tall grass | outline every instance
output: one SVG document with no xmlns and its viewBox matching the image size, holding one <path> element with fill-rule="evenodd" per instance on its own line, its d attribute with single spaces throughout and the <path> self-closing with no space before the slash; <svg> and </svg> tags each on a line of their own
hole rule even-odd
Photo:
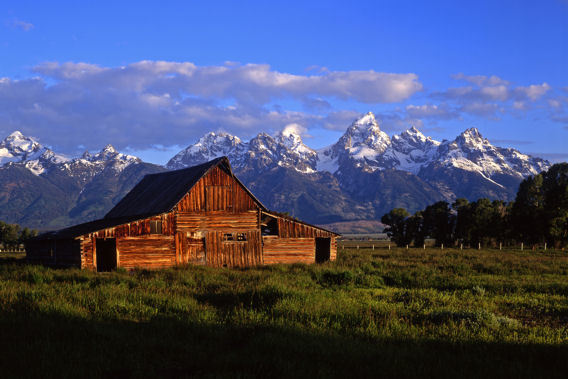
<svg viewBox="0 0 568 379">
<path fill-rule="evenodd" d="M 6 376 L 49 376 L 158 375 L 230 377 L 285 376 L 440 376 L 444 377 L 467 376 L 565 377 L 568 368 L 568 255 L 559 252 L 475 251 L 420 249 L 364 250 L 346 249 L 340 251 L 337 261 L 319 265 L 278 265 L 244 269 L 218 269 L 190 266 L 159 271 L 138 270 L 99 274 L 72 269 L 59 270 L 27 265 L 14 258 L 0 260 L 0 368 Z"/>
</svg>

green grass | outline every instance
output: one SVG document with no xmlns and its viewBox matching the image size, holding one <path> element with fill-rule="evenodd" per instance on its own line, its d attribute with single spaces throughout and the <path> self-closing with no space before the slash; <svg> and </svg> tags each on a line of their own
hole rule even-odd
<svg viewBox="0 0 568 379">
<path fill-rule="evenodd" d="M 568 256 L 566 252 L 414 249 L 350 249 L 340 250 L 338 261 L 321 265 L 278 265 L 248 269 L 215 269 L 192 266 L 160 271 L 137 270 L 99 274 L 77 270 L 57 270 L 27 265 L 17 256 L 0 256 L 0 368 L 3 377 L 136 376 L 255 377 L 508 377 L 567 377 L 568 370 Z"/>
</svg>

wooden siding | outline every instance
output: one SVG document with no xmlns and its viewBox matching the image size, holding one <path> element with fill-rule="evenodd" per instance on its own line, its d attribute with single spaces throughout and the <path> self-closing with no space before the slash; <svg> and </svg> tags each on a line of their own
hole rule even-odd
<svg viewBox="0 0 568 379">
<path fill-rule="evenodd" d="M 249 211 L 235 214 L 231 213 L 189 213 L 185 212 L 176 213 L 175 220 L 177 231 L 215 230 L 259 230 L 258 211 Z"/>
<path fill-rule="evenodd" d="M 176 260 L 178 264 L 187 264 L 189 263 L 199 265 L 206 265 L 205 254 L 205 238 L 200 235 L 194 235 L 197 233 L 178 232 L 175 237 L 176 251 Z"/>
<path fill-rule="evenodd" d="M 181 199 L 174 209 L 176 212 L 203 212 L 209 209 L 211 212 L 238 213 L 259 209 L 252 197 L 240 186 L 234 178 L 219 167 L 214 167 L 211 171 L 195 184 L 193 188 Z"/>
<path fill-rule="evenodd" d="M 287 263 L 315 263 L 315 238 L 280 238 L 276 236 L 263 236 L 263 248 L 264 264 Z"/>
<path fill-rule="evenodd" d="M 206 238 L 206 265 L 214 267 L 248 267 L 263 264 L 263 259 L 261 245 L 261 241 L 260 230 L 248 231 L 244 232 L 246 236 L 247 241 L 224 241 L 223 238 L 224 233 L 221 231 L 208 231 Z"/>
<path fill-rule="evenodd" d="M 173 237 L 175 229 L 175 219 L 172 213 L 168 213 L 159 215 L 104 229 L 84 235 L 80 237 L 81 245 L 80 266 L 85 269 L 96 270 L 96 238 L 116 238 L 117 242 L 117 251 L 120 268 L 120 260 L 122 253 L 119 247 L 122 239 L 134 237 L 139 237 L 135 243 L 139 244 L 139 248 L 143 250 L 148 250 L 144 242 L 145 238 L 151 239 L 155 239 L 156 236 L 161 237 L 168 236 L 173 242 Z M 150 221 L 162 221 L 162 234 L 150 234 Z M 172 244 L 172 250 L 174 257 L 175 264 L 175 246 Z M 152 240 L 148 244 L 153 246 Z"/>
<path fill-rule="evenodd" d="M 332 261 L 335 261 L 337 258 L 337 238 L 335 237 L 331 237 L 330 257 L 331 262 Z"/>
<path fill-rule="evenodd" d="M 129 269 L 140 267 L 152 269 L 171 267 L 176 265 L 176 252 L 174 244 L 174 237 L 170 236 L 155 235 L 150 236 L 136 237 L 129 237 L 117 238 L 118 267 Z"/>
</svg>

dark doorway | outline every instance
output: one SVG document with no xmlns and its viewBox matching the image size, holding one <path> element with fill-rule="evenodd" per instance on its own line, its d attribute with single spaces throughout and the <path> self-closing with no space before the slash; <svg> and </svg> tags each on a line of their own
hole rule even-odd
<svg viewBox="0 0 568 379">
<path fill-rule="evenodd" d="M 315 255 L 316 263 L 322 263 L 330 260 L 330 252 L 331 238 L 317 238 L 315 239 L 316 245 L 315 243 L 316 248 Z"/>
<path fill-rule="evenodd" d="M 96 263 L 98 272 L 103 272 L 110 271 L 116 269 L 117 265 L 116 242 L 116 238 L 110 238 L 106 239 L 96 239 Z"/>
</svg>

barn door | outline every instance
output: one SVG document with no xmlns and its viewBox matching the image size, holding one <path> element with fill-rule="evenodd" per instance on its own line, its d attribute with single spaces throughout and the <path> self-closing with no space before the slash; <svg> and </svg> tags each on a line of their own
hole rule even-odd
<svg viewBox="0 0 568 379">
<path fill-rule="evenodd" d="M 315 241 L 316 242 L 315 247 L 316 251 L 315 252 L 315 259 L 316 263 L 322 263 L 330 260 L 331 240 L 331 238 L 316 238 Z"/>
<path fill-rule="evenodd" d="M 205 257 L 205 238 L 190 238 L 188 237 L 186 241 L 187 245 L 186 255 L 188 260 L 187 263 L 192 263 L 198 265 L 205 265 L 206 262 Z"/>
<path fill-rule="evenodd" d="M 104 239 L 96 238 L 96 266 L 98 272 L 105 272 L 113 270 L 117 268 L 117 261 L 116 242 L 116 238 L 110 238 Z"/>
<path fill-rule="evenodd" d="M 262 264 L 260 230 L 249 230 L 247 231 L 227 231 L 223 232 L 215 231 L 207 233 L 206 248 L 206 259 L 207 265 L 215 267 L 249 267 Z"/>
</svg>

